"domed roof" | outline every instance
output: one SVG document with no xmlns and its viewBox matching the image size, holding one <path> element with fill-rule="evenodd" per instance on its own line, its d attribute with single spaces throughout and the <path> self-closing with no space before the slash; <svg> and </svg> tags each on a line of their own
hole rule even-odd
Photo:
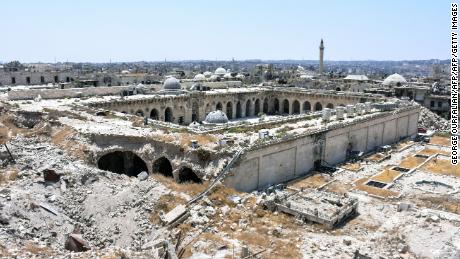
<svg viewBox="0 0 460 259">
<path fill-rule="evenodd" d="M 212 72 L 208 71 L 207 71 L 203 73 L 205 77 L 209 77 L 212 76 Z"/>
<path fill-rule="evenodd" d="M 232 78 L 232 77 L 231 73 L 226 73 L 224 76 L 224 78 L 228 79 Z"/>
<path fill-rule="evenodd" d="M 181 85 L 179 81 L 174 77 L 170 77 L 166 79 L 163 84 L 163 90 L 179 90 L 181 89 Z"/>
<path fill-rule="evenodd" d="M 220 110 L 216 110 L 211 112 L 207 115 L 205 121 L 203 122 L 215 124 L 226 123 L 228 122 L 228 119 L 225 113 Z"/>
<path fill-rule="evenodd" d="M 217 75 L 213 75 L 208 79 L 212 81 L 217 81 L 218 77 Z"/>
<path fill-rule="evenodd" d="M 197 74 L 196 76 L 195 74 L 194 80 L 197 81 L 205 81 L 206 79 L 206 77 L 202 74 Z"/>
<path fill-rule="evenodd" d="M 216 69 L 214 74 L 217 75 L 223 75 L 227 73 L 227 72 L 224 68 L 220 67 Z"/>
<path fill-rule="evenodd" d="M 399 85 L 407 83 L 406 79 L 402 76 L 396 73 L 394 73 L 386 78 L 382 83 L 384 85 L 388 86 Z"/>
</svg>

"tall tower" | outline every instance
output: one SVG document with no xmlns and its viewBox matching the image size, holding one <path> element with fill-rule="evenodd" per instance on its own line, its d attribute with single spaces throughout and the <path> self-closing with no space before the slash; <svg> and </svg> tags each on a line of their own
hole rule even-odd
<svg viewBox="0 0 460 259">
<path fill-rule="evenodd" d="M 324 65 L 323 61 L 324 55 L 324 46 L 323 39 L 321 39 L 320 47 L 319 48 L 320 52 L 320 56 L 319 59 L 320 57 L 319 63 L 320 61 L 319 68 L 319 74 L 323 74 L 324 70 Z"/>
</svg>

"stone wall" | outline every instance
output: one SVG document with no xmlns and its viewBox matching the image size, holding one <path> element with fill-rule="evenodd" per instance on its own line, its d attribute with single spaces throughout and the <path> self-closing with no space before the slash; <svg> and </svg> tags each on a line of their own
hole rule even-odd
<svg viewBox="0 0 460 259">
<path fill-rule="evenodd" d="M 15 72 L 6 72 L 0 71 L 0 86 L 25 85 L 39 85 L 51 83 L 70 82 L 74 80 L 77 76 L 77 72 L 29 72 L 25 71 Z"/>
<path fill-rule="evenodd" d="M 223 183 L 240 191 L 251 191 L 293 179 L 306 174 L 314 168 L 315 161 L 320 161 L 324 165 L 335 165 L 345 161 L 348 148 L 350 144 L 353 151 L 369 152 L 381 145 L 392 144 L 404 138 L 414 136 L 417 132 L 417 122 L 420 110 L 418 106 L 401 110 L 396 113 L 392 111 L 371 119 L 363 120 L 331 130 L 316 133 L 270 145 L 265 146 L 249 151 L 239 164 L 231 172 Z"/>
<path fill-rule="evenodd" d="M 59 89 L 35 89 L 13 90 L 8 92 L 8 100 L 28 100 L 36 98 L 39 94 L 43 99 L 53 99 L 68 98 L 83 97 L 94 96 L 115 95 L 119 95 L 122 91 L 131 88 L 128 86 L 116 86 L 112 87 L 93 87 L 81 88 Z"/>
</svg>

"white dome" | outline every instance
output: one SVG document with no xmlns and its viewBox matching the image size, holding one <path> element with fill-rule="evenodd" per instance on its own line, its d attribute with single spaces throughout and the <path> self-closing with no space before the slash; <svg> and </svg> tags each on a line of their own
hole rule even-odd
<svg viewBox="0 0 460 259">
<path fill-rule="evenodd" d="M 206 77 L 202 74 L 197 74 L 196 76 L 195 74 L 194 80 L 197 81 L 205 81 L 206 79 Z"/>
<path fill-rule="evenodd" d="M 245 79 L 245 76 L 242 74 L 237 74 L 236 77 L 238 79 Z"/>
<path fill-rule="evenodd" d="M 212 75 L 209 79 L 212 81 L 217 81 L 218 77 L 217 75 Z"/>
<path fill-rule="evenodd" d="M 232 77 L 231 73 L 226 73 L 224 76 L 224 78 L 228 79 L 232 78 Z"/>
<path fill-rule="evenodd" d="M 217 75 L 221 75 L 221 76 L 226 74 L 227 72 L 224 68 L 220 67 L 216 69 L 214 74 Z"/>
<path fill-rule="evenodd" d="M 205 122 L 214 124 L 227 123 L 228 121 L 228 119 L 225 113 L 220 110 L 216 110 L 209 113 L 206 117 Z"/>
<path fill-rule="evenodd" d="M 163 90 L 179 90 L 181 89 L 181 85 L 179 81 L 174 77 L 170 77 L 166 79 L 163 84 Z"/>
<path fill-rule="evenodd" d="M 212 72 L 208 71 L 207 71 L 203 73 L 205 77 L 209 77 L 212 76 Z"/>
<path fill-rule="evenodd" d="M 407 83 L 406 79 L 402 76 L 396 73 L 387 77 L 382 83 L 383 85 L 388 86 L 401 85 Z"/>
</svg>

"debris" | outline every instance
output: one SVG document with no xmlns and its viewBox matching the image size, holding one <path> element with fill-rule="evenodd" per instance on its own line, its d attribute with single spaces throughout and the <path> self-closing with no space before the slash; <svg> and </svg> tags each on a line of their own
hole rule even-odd
<svg viewBox="0 0 460 259">
<path fill-rule="evenodd" d="M 144 171 L 140 173 L 137 175 L 137 178 L 141 181 L 147 180 L 148 178 L 148 173 Z"/>
<path fill-rule="evenodd" d="M 232 202 L 236 204 L 240 204 L 241 202 L 241 197 L 240 197 L 236 195 L 231 195 L 227 197 L 229 198 L 228 199 L 232 201 Z"/>
<path fill-rule="evenodd" d="M 352 243 L 352 238 L 348 236 L 345 236 L 343 239 L 343 243 L 348 246 L 350 246 Z"/>
<path fill-rule="evenodd" d="M 86 251 L 90 249 L 87 241 L 84 239 L 83 238 L 81 234 L 69 234 L 66 241 L 65 245 L 65 249 L 76 252 L 82 252 Z"/>
<path fill-rule="evenodd" d="M 413 208 L 413 204 L 403 203 L 399 203 L 397 209 L 398 212 L 411 210 Z"/>
<path fill-rule="evenodd" d="M 161 217 L 163 222 L 167 225 L 169 225 L 176 221 L 187 213 L 187 211 L 186 206 L 181 204 L 181 205 L 176 206 L 175 208 L 166 214 Z"/>
<path fill-rule="evenodd" d="M 55 183 L 59 181 L 61 176 L 57 173 L 56 172 L 55 170 L 51 169 L 45 169 L 41 172 L 43 172 L 44 181 L 47 182 L 51 182 Z"/>
<path fill-rule="evenodd" d="M 0 213 L 0 224 L 4 225 L 8 225 L 9 223 L 10 217 L 4 213 L 2 213 L 4 212 Z"/>
<path fill-rule="evenodd" d="M 49 212 L 55 215 L 58 215 L 59 213 L 57 211 L 46 204 L 42 203 L 40 203 L 39 206 Z"/>
<path fill-rule="evenodd" d="M 421 107 L 421 110 L 419 118 L 419 126 L 428 129 L 439 131 L 445 131 L 450 130 L 450 126 L 449 121 L 448 121 L 435 113 L 424 107 Z"/>
</svg>

